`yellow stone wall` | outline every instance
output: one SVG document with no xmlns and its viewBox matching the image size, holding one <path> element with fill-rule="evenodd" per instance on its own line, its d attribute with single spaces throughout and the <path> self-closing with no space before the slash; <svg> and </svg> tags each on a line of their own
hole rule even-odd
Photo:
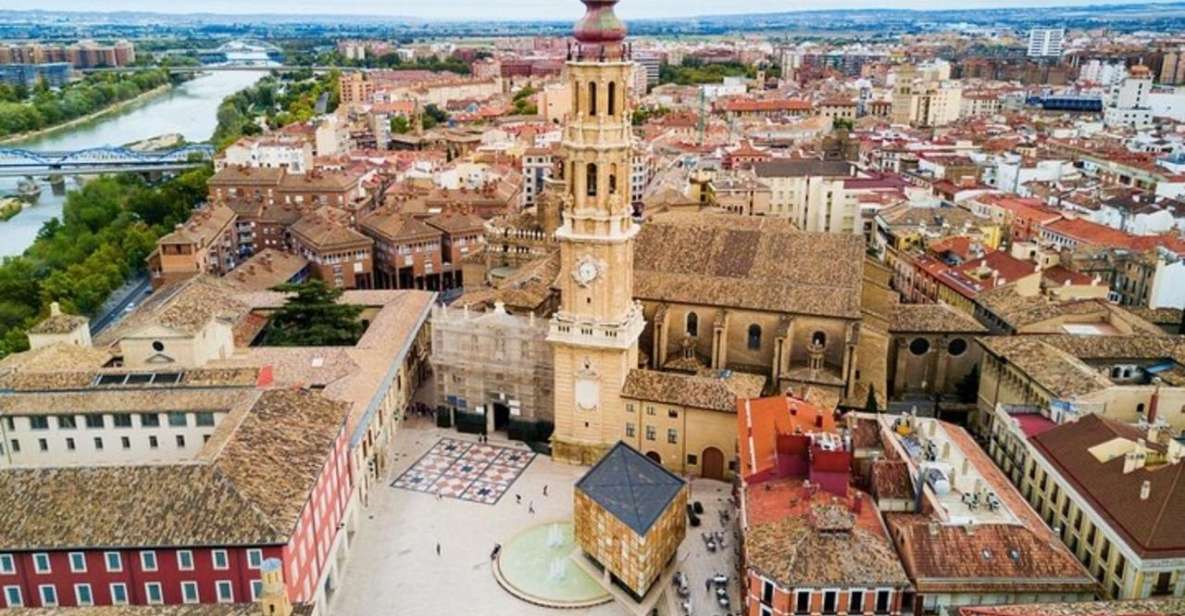
<svg viewBox="0 0 1185 616">
<path fill-rule="evenodd" d="M 723 457 L 723 479 L 730 480 L 734 475 L 729 466 L 737 457 L 737 426 L 735 413 L 658 403 L 626 398 L 626 418 L 620 428 L 620 439 L 643 454 L 658 453 L 665 468 L 677 474 L 703 476 L 704 451 L 710 448 L 719 449 Z M 676 442 L 670 443 L 669 430 L 675 430 Z M 654 439 L 648 437 L 647 427 L 653 428 Z M 688 455 L 695 456 L 694 462 L 689 461 Z M 632 436 L 629 428 L 632 423 Z"/>
</svg>

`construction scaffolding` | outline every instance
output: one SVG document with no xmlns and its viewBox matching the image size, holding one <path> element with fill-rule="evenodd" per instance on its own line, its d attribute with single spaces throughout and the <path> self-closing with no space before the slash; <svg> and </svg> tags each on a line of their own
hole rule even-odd
<svg viewBox="0 0 1185 616">
<path fill-rule="evenodd" d="M 436 374 L 437 401 L 456 410 L 471 413 L 484 412 L 490 420 L 489 429 L 503 429 L 511 419 L 527 421 L 553 421 L 553 351 L 546 340 L 549 326 L 547 320 L 510 315 L 500 302 L 492 311 L 480 312 L 439 306 L 434 308 L 431 320 L 432 340 L 431 362 Z"/>
</svg>

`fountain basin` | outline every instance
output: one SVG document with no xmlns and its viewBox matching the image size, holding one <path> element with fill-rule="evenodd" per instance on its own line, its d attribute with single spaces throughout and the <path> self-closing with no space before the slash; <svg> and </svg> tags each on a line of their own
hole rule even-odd
<svg viewBox="0 0 1185 616">
<path fill-rule="evenodd" d="M 494 567 L 495 576 L 502 587 L 515 596 L 535 605 L 558 608 L 580 608 L 598 605 L 611 601 L 611 596 L 591 577 L 569 558 L 579 549 L 574 540 L 571 522 L 564 521 L 550 523 L 528 529 L 504 544 Z"/>
</svg>

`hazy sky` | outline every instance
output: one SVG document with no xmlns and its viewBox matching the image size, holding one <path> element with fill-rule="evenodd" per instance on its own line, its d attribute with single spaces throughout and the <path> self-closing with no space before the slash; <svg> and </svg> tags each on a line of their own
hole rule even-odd
<svg viewBox="0 0 1185 616">
<path fill-rule="evenodd" d="M 577 17 L 582 13 L 578 0 L 439 0 L 435 2 L 419 0 L 176 0 L 110 0 L 100 3 L 89 0 L 4 0 L 4 8 L 95 11 L 113 11 L 126 10 L 177 13 L 205 12 L 222 13 L 296 13 L 394 15 L 442 19 L 509 19 L 532 18 L 567 19 Z M 811 2 L 780 0 L 622 0 L 618 13 L 627 18 L 646 18 L 731 13 L 745 13 L 837 8 L 992 8 L 1049 5 L 1055 6 L 1101 4 L 1098 0 L 849 0 Z M 1109 4 L 1128 3 L 1133 0 L 1109 0 Z"/>
</svg>

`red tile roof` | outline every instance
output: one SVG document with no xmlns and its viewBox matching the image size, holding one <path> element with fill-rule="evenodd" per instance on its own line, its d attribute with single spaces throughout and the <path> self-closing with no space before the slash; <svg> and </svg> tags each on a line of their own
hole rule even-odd
<svg viewBox="0 0 1185 616">
<path fill-rule="evenodd" d="M 723 101 L 718 107 L 724 111 L 743 113 L 767 113 L 801 111 L 809 111 L 812 107 L 811 102 L 795 99 L 782 99 L 760 100 L 739 98 Z"/>
<path fill-rule="evenodd" d="M 1043 225 L 1048 230 L 1086 245 L 1122 248 L 1129 247 L 1134 236 L 1118 230 L 1080 218 L 1074 219 L 1062 219 Z"/>
<path fill-rule="evenodd" d="M 1180 523 L 1178 512 L 1185 511 L 1185 462 L 1140 468 L 1125 474 L 1123 455 L 1103 463 L 1088 450 L 1092 447 L 1121 437 L 1134 442 L 1147 434 L 1138 428 L 1093 414 L 1088 414 L 1077 421 L 1060 425 L 1032 438 L 1031 442 L 1037 451 L 1065 477 L 1099 515 L 1126 540 L 1132 549 L 1145 558 L 1177 558 L 1185 556 L 1185 525 Z M 1140 499 L 1142 484 L 1147 481 L 1151 484 L 1148 499 Z M 1149 443 L 1149 447 L 1163 452 L 1163 446 Z"/>
<path fill-rule="evenodd" d="M 992 523 L 961 526 L 933 523 L 927 515 L 913 513 L 887 513 L 886 518 L 891 534 L 897 538 L 901 558 L 919 593 L 951 592 L 966 593 L 982 592 L 1033 593 L 1066 593 L 1093 592 L 1097 590 L 1095 581 L 1075 558 L 1056 538 L 1036 533 L 1024 526 Z"/>
</svg>

